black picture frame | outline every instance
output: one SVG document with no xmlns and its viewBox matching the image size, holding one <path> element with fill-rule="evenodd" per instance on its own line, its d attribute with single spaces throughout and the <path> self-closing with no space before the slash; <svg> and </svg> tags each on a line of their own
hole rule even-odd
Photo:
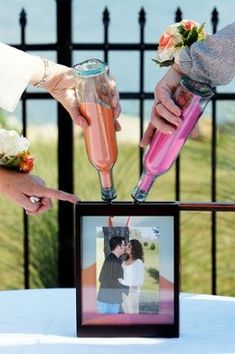
<svg viewBox="0 0 235 354">
<path fill-rule="evenodd" d="M 160 203 L 150 202 L 141 203 L 121 202 L 116 202 L 109 204 L 102 202 L 79 202 L 75 208 L 75 251 L 76 277 L 76 304 L 77 336 L 82 337 L 179 337 L 179 205 L 175 202 L 164 202 Z M 124 236 L 125 242 L 129 239 L 137 239 L 145 253 L 144 270 L 144 280 L 138 290 L 137 312 L 132 313 L 133 309 L 125 308 L 126 299 L 122 293 L 123 302 L 117 314 L 99 313 L 100 309 L 97 308 L 97 298 L 100 285 L 99 278 L 105 257 L 105 247 L 107 257 L 107 247 L 105 239 L 107 232 L 109 238 L 115 236 Z M 128 287 L 128 300 L 131 308 L 134 302 L 129 302 L 130 290 L 138 287 Z M 124 283 L 125 276 L 117 279 Z M 126 230 L 127 226 L 129 230 L 127 234 Z"/>
</svg>

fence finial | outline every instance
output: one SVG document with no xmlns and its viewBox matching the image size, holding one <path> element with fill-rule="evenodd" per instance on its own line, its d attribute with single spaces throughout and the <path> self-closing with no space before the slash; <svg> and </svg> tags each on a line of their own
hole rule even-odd
<svg viewBox="0 0 235 354">
<path fill-rule="evenodd" d="M 26 12 L 24 8 L 23 7 L 20 13 L 19 20 L 20 25 L 23 27 L 25 27 L 27 23 L 27 16 Z"/>
<path fill-rule="evenodd" d="M 143 7 L 142 7 L 139 13 L 139 22 L 140 26 L 144 26 L 146 22 L 146 13 Z"/>
<path fill-rule="evenodd" d="M 217 28 L 219 20 L 218 12 L 216 8 L 217 7 L 215 7 L 212 12 L 211 19 L 213 29 L 213 33 L 215 33 L 217 30 Z"/>
<path fill-rule="evenodd" d="M 175 22 L 179 22 L 182 21 L 182 12 L 180 8 L 181 7 L 178 7 L 175 13 Z"/>
<path fill-rule="evenodd" d="M 103 12 L 103 24 L 107 26 L 109 25 L 110 21 L 110 15 L 109 11 L 107 7 L 106 6 Z"/>
</svg>

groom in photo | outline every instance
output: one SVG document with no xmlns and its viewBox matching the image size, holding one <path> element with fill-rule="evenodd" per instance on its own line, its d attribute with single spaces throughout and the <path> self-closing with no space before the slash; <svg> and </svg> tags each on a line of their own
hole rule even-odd
<svg viewBox="0 0 235 354">
<path fill-rule="evenodd" d="M 100 274 L 99 278 L 100 286 L 97 299 L 97 309 L 98 313 L 103 314 L 116 314 L 120 312 L 120 305 L 122 301 L 122 293 L 128 294 L 129 290 L 129 287 L 121 284 L 118 279 L 123 277 L 123 270 L 121 265 L 121 261 L 120 257 L 125 253 L 126 249 L 125 239 L 121 237 L 117 236 L 111 238 L 109 242 L 111 252 L 105 259 Z"/>
</svg>

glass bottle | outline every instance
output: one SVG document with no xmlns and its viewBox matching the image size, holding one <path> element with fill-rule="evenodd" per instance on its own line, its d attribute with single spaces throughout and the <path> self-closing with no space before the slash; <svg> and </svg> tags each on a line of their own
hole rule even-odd
<svg viewBox="0 0 235 354">
<path fill-rule="evenodd" d="M 74 66 L 75 87 L 80 113 L 87 119 L 89 126 L 83 130 L 86 149 L 89 161 L 96 169 L 99 175 L 102 199 L 106 201 L 110 201 L 116 197 L 116 192 L 113 183 L 112 169 L 117 159 L 117 144 L 115 126 L 115 120 L 112 105 L 112 95 L 110 87 L 109 68 L 105 63 L 98 59 L 93 58 L 85 61 Z"/>
<path fill-rule="evenodd" d="M 169 170 L 178 156 L 182 148 L 204 110 L 209 100 L 213 95 L 214 91 L 209 85 L 195 81 L 185 76 L 181 80 L 174 94 L 174 100 L 181 109 L 181 115 L 182 123 L 172 134 L 168 135 L 158 131 L 155 134 L 143 158 L 143 162 L 144 170 L 138 184 L 134 189 L 132 193 L 132 196 L 135 201 L 141 202 L 145 200 L 152 185 L 156 178 Z"/>
</svg>

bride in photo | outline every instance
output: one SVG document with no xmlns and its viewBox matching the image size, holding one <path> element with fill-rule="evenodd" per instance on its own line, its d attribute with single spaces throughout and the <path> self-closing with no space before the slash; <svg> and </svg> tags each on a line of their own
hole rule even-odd
<svg viewBox="0 0 235 354">
<path fill-rule="evenodd" d="M 123 270 L 124 272 L 123 279 L 118 280 L 124 285 L 129 286 L 129 294 L 123 294 L 123 300 L 122 305 L 124 313 L 135 314 L 139 314 L 139 306 L 140 288 L 144 281 L 144 265 L 143 248 L 141 243 L 137 239 L 133 239 L 128 242 L 126 249 L 126 255 L 125 259 L 122 264 Z"/>
</svg>

